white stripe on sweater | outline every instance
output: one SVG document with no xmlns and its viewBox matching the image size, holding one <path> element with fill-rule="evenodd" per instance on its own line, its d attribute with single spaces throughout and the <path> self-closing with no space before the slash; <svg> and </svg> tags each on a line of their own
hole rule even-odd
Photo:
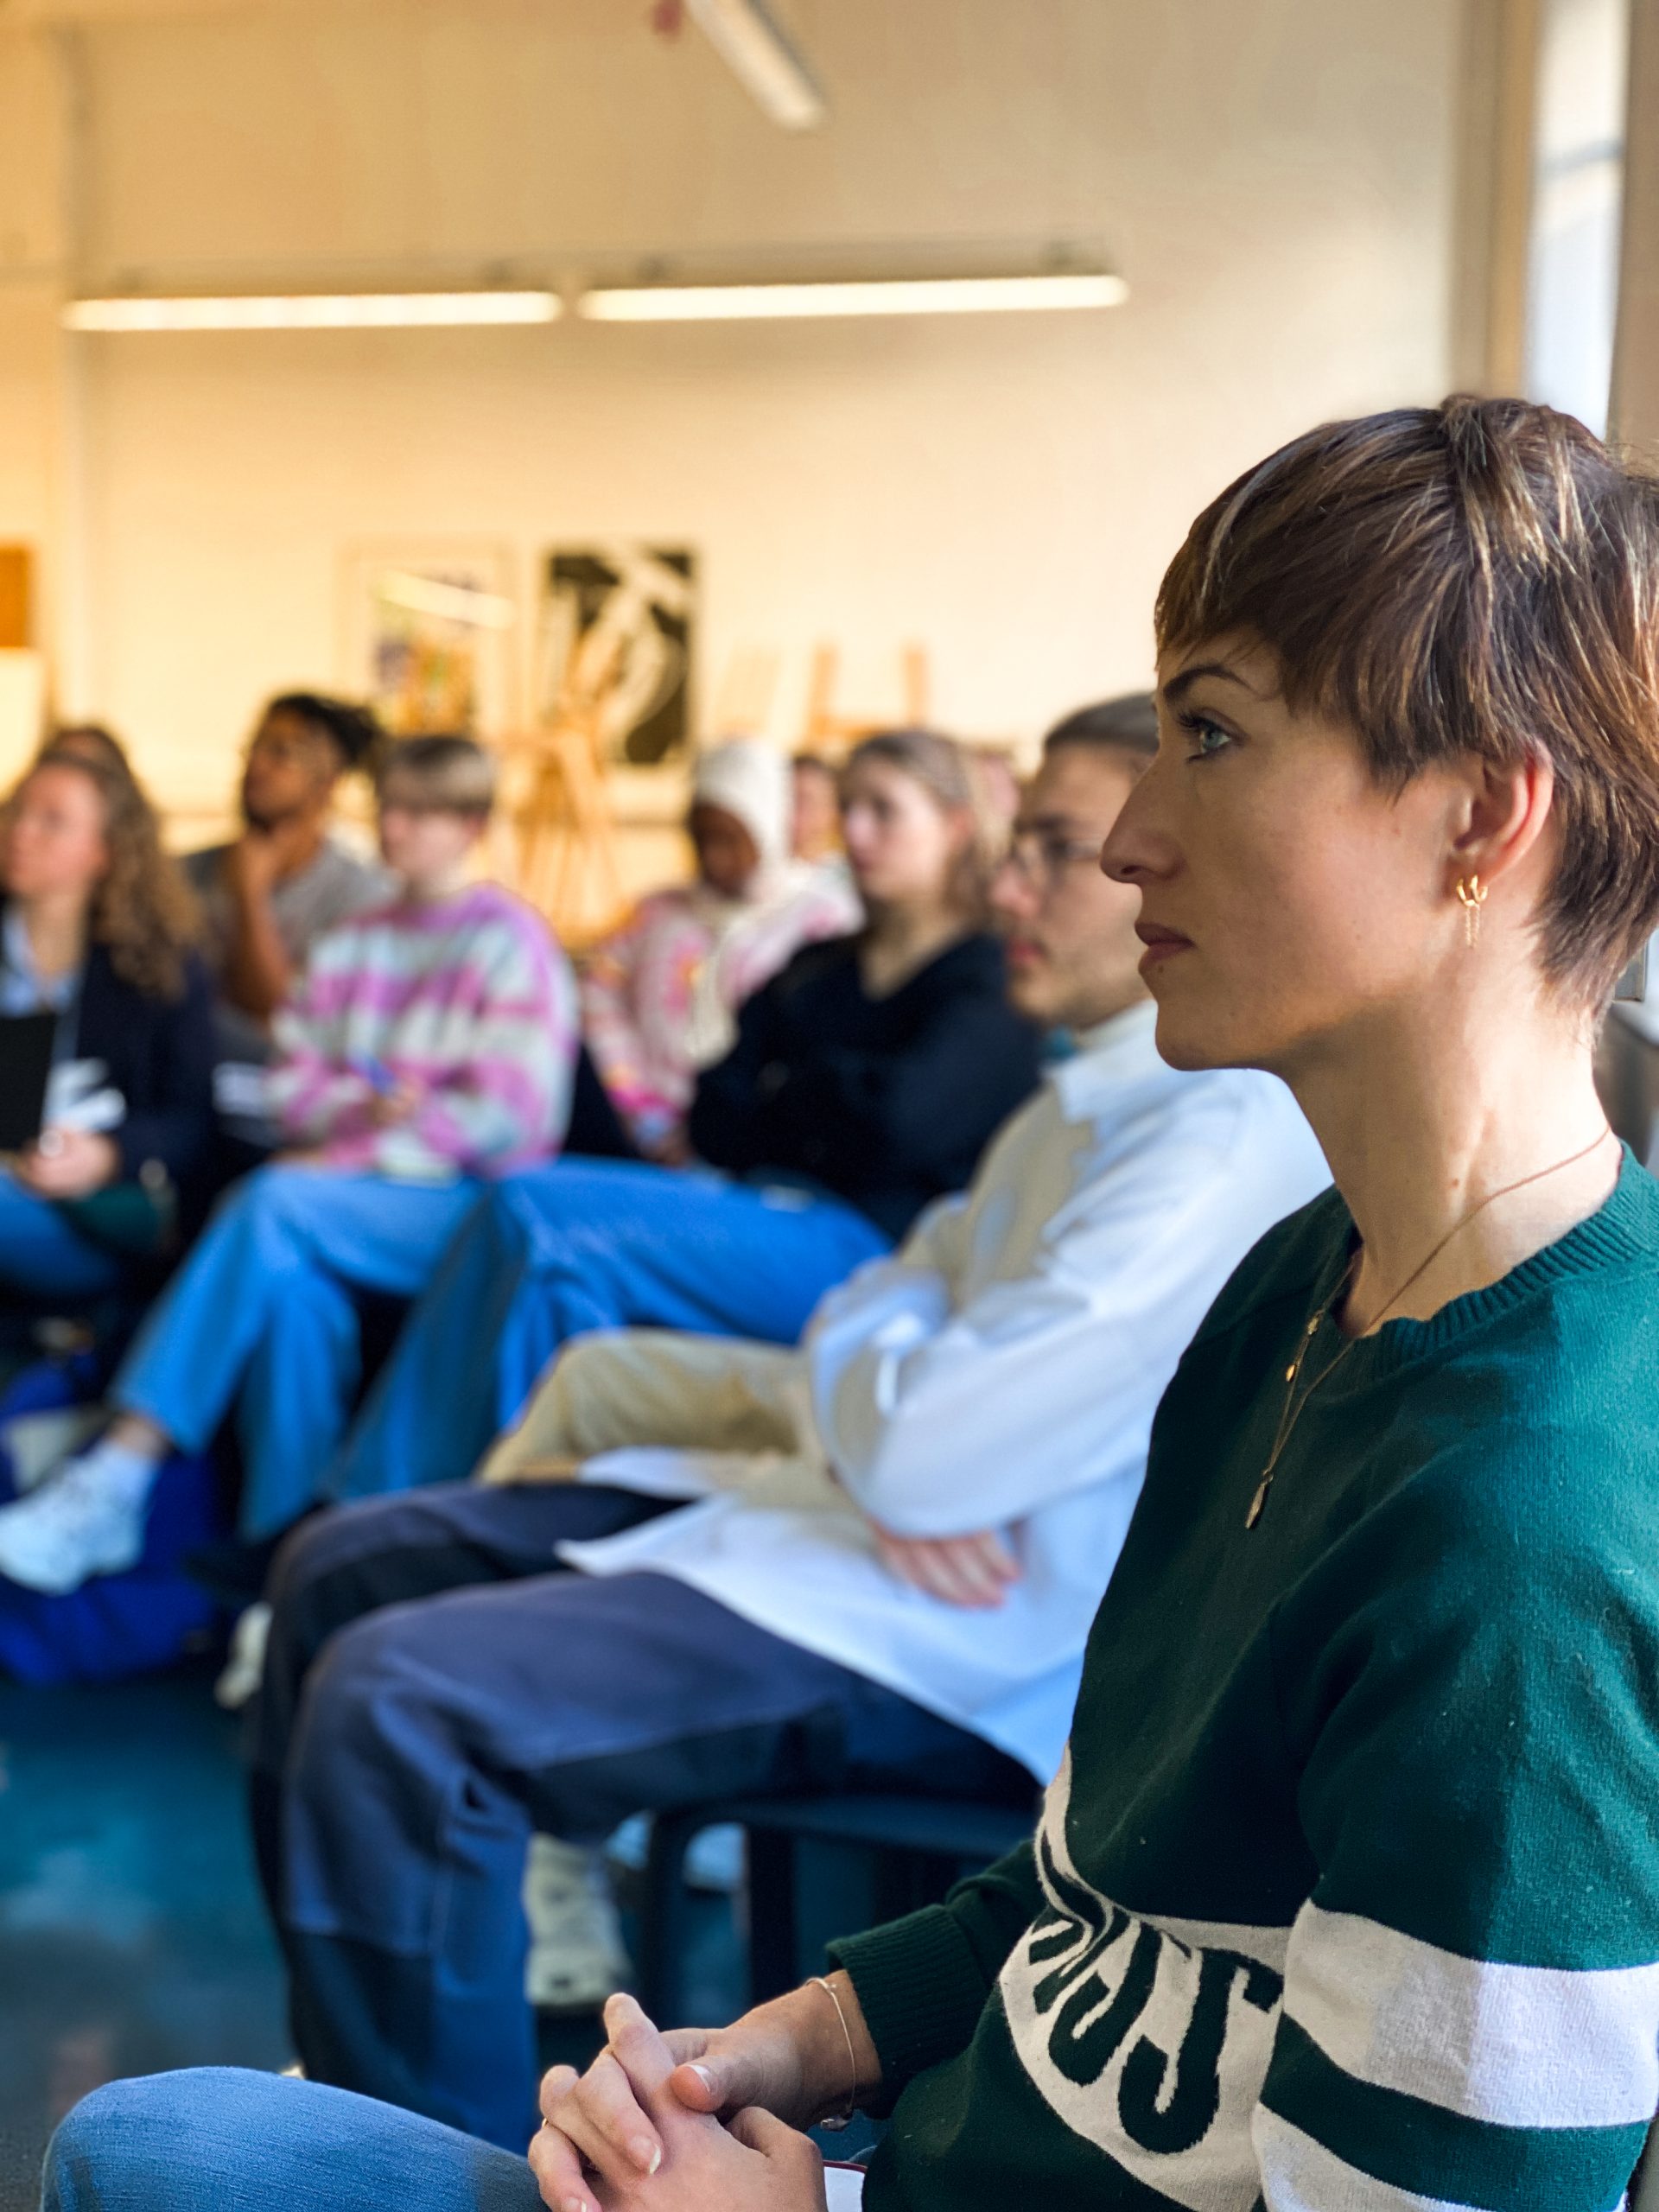
<svg viewBox="0 0 1659 2212">
<path fill-rule="evenodd" d="M 1575 1972 L 1472 1961 L 1356 1916 L 1330 1912 L 1309 1903 L 1299 1914 L 1291 1935 L 1283 2007 L 1337 2067 L 1361 2081 L 1481 2121 L 1518 2127 L 1592 2127 L 1646 2121 L 1659 2105 L 1659 1965 Z"/>
<path fill-rule="evenodd" d="M 1263 2200 L 1268 2212 L 1476 2212 L 1461 2202 L 1426 2196 L 1369 2177 L 1267 2108 L 1258 2107 L 1251 2130 L 1262 2174 Z M 1617 2212 L 1627 2212 L 1624 2200 Z"/>
</svg>

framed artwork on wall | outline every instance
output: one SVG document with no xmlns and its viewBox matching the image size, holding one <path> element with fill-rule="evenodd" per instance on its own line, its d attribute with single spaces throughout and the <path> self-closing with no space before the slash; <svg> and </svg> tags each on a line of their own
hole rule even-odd
<svg viewBox="0 0 1659 2212">
<path fill-rule="evenodd" d="M 696 621 L 696 556 L 690 550 L 629 540 L 553 549 L 543 559 L 536 618 L 535 713 L 543 725 L 580 724 L 592 732 L 601 760 L 620 766 L 653 767 L 677 763 L 690 750 L 692 736 L 691 683 Z"/>
<path fill-rule="evenodd" d="M 519 613 L 512 552 L 499 543 L 458 539 L 353 545 L 343 555 L 341 680 L 353 696 L 365 698 L 394 735 L 455 730 L 491 738 L 511 727 L 517 716 L 515 636 Z"/>
</svg>

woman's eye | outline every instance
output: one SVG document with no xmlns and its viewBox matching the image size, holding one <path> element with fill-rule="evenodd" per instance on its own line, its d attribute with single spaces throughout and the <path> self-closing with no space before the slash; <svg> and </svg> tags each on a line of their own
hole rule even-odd
<svg viewBox="0 0 1659 2212">
<path fill-rule="evenodd" d="M 1230 734 L 1217 724 L 1203 717 L 1195 717 L 1188 726 L 1193 746 L 1191 759 L 1205 759 L 1213 757 L 1225 749 L 1233 742 Z"/>
</svg>

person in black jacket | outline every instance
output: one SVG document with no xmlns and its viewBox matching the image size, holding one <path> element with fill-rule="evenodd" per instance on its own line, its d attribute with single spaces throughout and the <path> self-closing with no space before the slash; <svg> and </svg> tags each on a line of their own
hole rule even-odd
<svg viewBox="0 0 1659 2212">
<path fill-rule="evenodd" d="M 189 1195 L 206 1163 L 212 1128 L 213 1029 L 208 982 L 193 950 L 194 902 L 161 846 L 155 813 L 130 774 L 113 761 L 53 747 L 41 754 L 0 810 L 0 1014 L 55 1012 L 59 1035 L 44 1125 L 38 1141 L 0 1166 L 0 1293 L 31 1306 L 92 1300 L 118 1288 L 132 1269 L 164 1255 L 181 1194 Z"/>
<path fill-rule="evenodd" d="M 1007 1005 L 1001 945 L 986 930 L 986 893 L 1002 831 L 981 802 L 972 762 L 958 746 L 928 731 L 879 734 L 855 749 L 843 782 L 848 856 L 869 919 L 861 934 L 806 949 L 741 1010 L 734 1050 L 700 1079 L 690 1126 L 702 1169 L 566 1159 L 502 1179 L 464 1223 L 404 1332 L 325 1490 L 336 1498 L 372 1495 L 466 1476 L 527 1401 L 542 1371 L 569 1336 L 602 1327 L 652 1325 L 793 1343 L 822 1294 L 899 1238 L 927 1202 L 965 1185 L 988 1140 L 1037 1081 L 1040 1036 Z"/>
</svg>

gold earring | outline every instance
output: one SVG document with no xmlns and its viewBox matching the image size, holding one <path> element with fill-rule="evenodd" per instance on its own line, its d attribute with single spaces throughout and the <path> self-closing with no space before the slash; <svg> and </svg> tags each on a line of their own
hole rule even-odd
<svg viewBox="0 0 1659 2212">
<path fill-rule="evenodd" d="M 1478 873 L 1466 879 L 1460 878 L 1456 887 L 1456 894 L 1464 909 L 1466 944 L 1472 949 L 1478 941 L 1481 911 L 1488 897 L 1489 887 L 1483 885 Z"/>
</svg>

